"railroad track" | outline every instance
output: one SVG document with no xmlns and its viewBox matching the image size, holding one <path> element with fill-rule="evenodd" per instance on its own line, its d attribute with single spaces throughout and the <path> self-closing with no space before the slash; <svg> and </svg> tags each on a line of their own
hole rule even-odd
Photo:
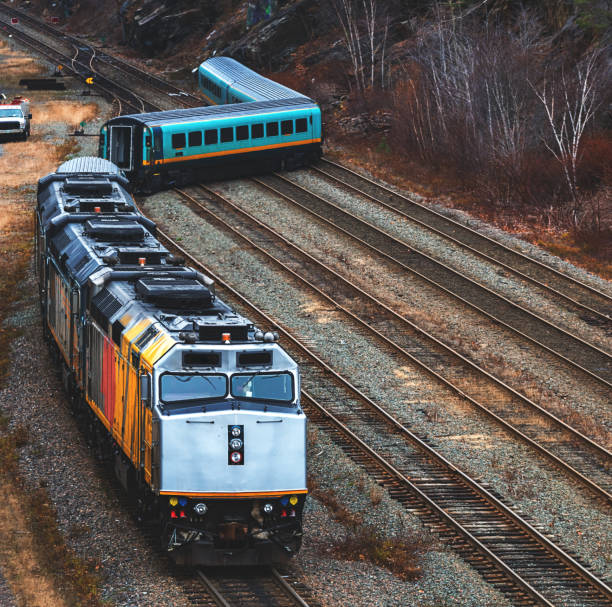
<svg viewBox="0 0 612 607">
<path fill-rule="evenodd" d="M 410 436 L 410 441 L 419 447 L 422 461 L 417 456 L 399 459 L 407 462 L 404 470 L 395 470 L 388 460 L 397 461 L 397 454 L 391 444 L 390 457 L 385 458 L 361 441 L 349 427 L 349 420 L 355 429 L 364 432 L 377 429 L 373 419 L 378 417 L 378 425 L 387 423 L 387 431 L 376 443 L 377 451 L 390 451 L 381 441 L 399 437 L 388 430 L 394 427 L 401 436 L 402 445 L 406 446 L 409 432 L 401 428 L 382 411 L 376 412 L 376 405 L 332 370 L 310 353 L 312 372 L 312 389 L 328 388 L 330 379 L 335 381 L 339 391 L 330 398 L 340 415 L 344 415 L 347 423 L 343 423 L 305 391 L 304 404 L 311 417 L 327 428 L 348 453 L 372 472 L 382 485 L 390 488 L 392 495 L 409 509 L 425 516 L 431 528 L 451 540 L 486 578 L 522 604 L 607 605 L 612 598 L 612 591 L 567 552 L 560 549 L 508 508 L 496 497 L 463 474 L 415 436 Z M 251 306 L 251 316 L 274 326 L 289 340 L 290 335 L 276 323 Z M 214 277 L 220 286 L 222 281 L 185 252 L 192 262 Z M 242 298 L 242 306 L 248 307 L 249 302 Z M 432 471 L 432 462 L 441 468 Z M 474 496 L 468 494 L 467 487 L 474 491 Z M 233 298 L 241 298 L 234 290 Z"/>
<path fill-rule="evenodd" d="M 185 190 L 176 190 L 207 221 L 230 233 L 329 302 L 331 306 L 344 312 L 398 358 L 398 365 L 415 364 L 497 423 L 544 456 L 566 474 L 575 479 L 608 505 L 612 505 L 612 453 L 490 374 L 411 322 L 310 254 L 287 240 L 279 233 L 210 188 L 200 186 Z"/>
<path fill-rule="evenodd" d="M 199 584 L 193 584 L 193 590 L 187 594 L 196 606 L 241 607 L 312 607 L 319 604 L 312 599 L 307 589 L 300 584 L 290 575 L 281 573 L 274 568 L 267 567 L 255 568 L 215 569 L 196 569 L 194 578 Z M 201 596 L 201 589 L 202 585 L 210 598 Z"/>
<path fill-rule="evenodd" d="M 612 329 L 612 297 L 597 289 L 477 231 L 418 202 L 396 192 L 348 168 L 326 159 L 321 159 L 319 165 L 310 168 L 331 181 L 449 240 L 465 249 L 499 266 L 519 277 L 561 298 L 582 311 L 583 320 L 588 323 Z"/>
<path fill-rule="evenodd" d="M 319 358 L 305 343 L 243 296 L 160 229 L 158 235 L 170 247 L 181 254 L 194 266 L 212 277 L 225 300 L 230 300 L 258 324 L 277 330 L 303 371 L 302 406 L 312 421 L 326 430 L 354 461 L 366 469 L 369 474 L 409 511 L 418 514 L 428 527 L 446 541 L 477 569 L 487 581 L 509 596 L 516 605 L 600 606 L 609 605 L 612 600 L 612 589 L 569 552 L 561 548 L 525 519 L 517 514 L 490 491 L 462 472 L 433 448 L 415 435 Z"/>
<path fill-rule="evenodd" d="M 554 355 L 602 384 L 607 388 L 612 388 L 612 355 L 592 345 L 512 302 L 475 281 L 460 274 L 452 268 L 417 250 L 370 223 L 280 175 L 253 178 L 254 182 L 315 217 L 392 262 L 411 274 L 415 275 L 501 325 Z"/>
<path fill-rule="evenodd" d="M 98 73 L 90 65 L 94 60 L 95 50 L 87 50 L 85 56 L 81 57 L 85 47 L 73 47 L 73 54 L 60 51 L 16 26 L 3 22 L 2 25 L 12 34 L 14 38 L 54 63 L 60 63 L 65 65 L 65 70 L 69 71 L 76 77 L 83 81 L 93 73 L 97 74 L 95 88 L 101 92 L 104 96 L 112 100 L 117 100 L 119 107 L 119 113 L 124 109 L 130 108 L 138 112 L 151 110 L 156 108 L 134 93 L 131 92 L 121 85 Z M 0 4 L 0 11 L 4 7 Z"/>
<path fill-rule="evenodd" d="M 14 37 L 55 63 L 61 63 L 74 75 L 84 81 L 88 76 L 95 75 L 95 87 L 107 97 L 118 100 L 120 114 L 123 110 L 136 112 L 157 111 L 166 109 L 159 104 L 148 101 L 143 95 L 129 90 L 134 84 L 134 78 L 144 83 L 146 88 L 162 98 L 168 98 L 171 102 L 170 107 L 182 106 L 191 107 L 202 105 L 203 101 L 196 96 L 186 92 L 170 83 L 139 68 L 122 59 L 113 56 L 77 37 L 67 34 L 48 24 L 44 23 L 22 11 L 0 4 L 0 15 L 18 17 L 23 24 L 19 26 L 13 25 L 4 20 L 3 24 Z M 67 48 L 63 51 L 26 31 L 24 26 L 60 42 Z M 75 54 L 70 55 L 68 48 L 73 49 Z"/>
</svg>

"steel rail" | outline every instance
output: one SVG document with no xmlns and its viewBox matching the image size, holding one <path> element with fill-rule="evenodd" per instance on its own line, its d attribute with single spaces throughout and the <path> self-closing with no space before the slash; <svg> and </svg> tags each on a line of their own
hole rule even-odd
<svg viewBox="0 0 612 607">
<path fill-rule="evenodd" d="M 201 569 L 197 568 L 195 572 L 200 579 L 204 585 L 206 589 L 211 595 L 219 607 L 234 607 L 225 600 L 220 592 L 213 583 L 204 573 Z"/>
<path fill-rule="evenodd" d="M 254 570 L 250 568 L 246 575 L 240 576 L 240 570 L 215 570 L 212 574 L 217 580 L 211 579 L 211 574 L 202 567 L 198 567 L 195 571 L 196 574 L 219 607 L 267 607 L 271 605 L 283 605 L 289 607 L 289 603 L 296 607 L 309 607 L 309 603 L 305 601 L 289 583 L 272 567 L 265 567 Z M 238 578 L 240 583 L 235 583 Z M 237 595 L 233 599 L 232 594 Z"/>
<path fill-rule="evenodd" d="M 269 316 L 186 250 L 158 227 L 158 234 L 167 244 L 186 258 L 191 263 L 212 278 L 216 284 L 253 315 L 254 314 L 280 333 L 293 347 L 311 360 L 328 378 L 332 378 L 350 394 L 354 395 L 388 421 L 390 426 L 401 430 L 404 435 L 410 436 L 412 443 L 435 462 L 454 474 L 467 486 L 481 496 L 483 500 L 530 536 L 551 555 L 560 561 L 572 572 L 578 576 L 595 591 L 608 601 L 612 599 L 612 590 L 602 581 L 563 550 L 548 539 L 477 482 L 461 471 L 453 464 L 402 425 L 359 390 L 330 367 L 280 323 Z M 510 573 L 498 568 L 512 583 L 517 585 L 542 605 L 551 604 L 541 594 L 515 572 Z M 457 522 L 456 530 L 477 552 L 491 563 L 504 559 L 495 555 L 497 559 L 489 560 L 487 552 L 481 549 L 479 544 L 468 541 L 472 534 Z M 321 407 L 321 414 L 331 421 L 330 413 Z M 473 564 L 478 568 L 479 559 L 472 559 Z M 385 459 L 385 467 L 393 468 Z M 413 482 L 408 479 L 411 484 L 406 486 L 412 488 Z M 453 517 L 446 513 L 443 518 Z M 436 505 L 435 512 L 441 508 Z M 430 500 L 422 502 L 428 504 Z M 308 394 L 303 392 L 307 399 Z"/>
<path fill-rule="evenodd" d="M 267 233 L 271 241 L 280 242 L 319 269 L 314 274 L 321 274 L 322 282 L 326 282 L 323 272 L 330 277 L 329 284 L 333 284 L 335 292 L 338 285 L 343 285 L 381 311 L 386 311 L 391 317 L 402 325 L 397 332 L 391 331 L 391 336 L 384 334 L 356 313 L 350 310 L 335 297 L 325 292 L 310 280 L 299 274 L 273 254 L 270 249 L 259 245 L 241 229 L 202 204 L 198 199 L 179 189 L 174 190 L 189 203 L 196 206 L 200 211 L 281 268 L 348 316 L 390 348 L 415 364 L 510 432 L 551 461 L 559 468 L 580 482 L 595 495 L 612 505 L 612 495 L 585 474 L 529 436 L 457 385 L 397 342 L 395 335 L 408 328 L 426 339 L 430 347 L 441 349 L 507 394 L 517 399 L 533 413 L 543 416 L 563 432 L 569 434 L 569 442 L 575 441 L 594 453 L 601 460 L 595 463 L 603 468 L 612 466 L 612 453 L 568 424 L 489 373 L 427 332 L 417 326 L 298 246 L 289 241 L 276 231 L 210 188 L 200 185 L 203 191 L 216 198 L 245 220 L 244 225 L 256 226 Z"/>
<path fill-rule="evenodd" d="M 289 584 L 283 576 L 279 573 L 277 569 L 271 567 L 270 571 L 272 575 L 278 584 L 282 587 L 285 592 L 293 598 L 296 604 L 300 607 L 309 607 L 308 603 L 297 593 L 294 587 Z"/>
<path fill-rule="evenodd" d="M 518 251 L 439 212 L 368 178 L 347 167 L 324 158 L 320 162 L 325 166 L 349 175 L 357 181 L 373 188 L 389 198 L 389 203 L 381 197 L 368 192 L 325 169 L 315 165 L 309 168 L 338 183 L 342 186 L 362 196 L 448 240 L 478 256 L 497 265 L 527 281 L 606 321 L 612 321 L 612 297 L 597 289 L 550 266 L 522 252 Z M 495 257 L 485 251 L 487 246 L 497 250 L 508 257 L 514 258 L 547 274 L 550 278 L 557 279 L 564 283 L 569 292 L 563 292 L 554 287 Z M 576 288 L 584 290 L 597 299 L 601 307 L 598 309 L 575 298 Z M 446 227 L 447 231 L 436 226 L 436 224 Z"/>
<path fill-rule="evenodd" d="M 583 356 L 590 353 L 603 359 L 608 372 L 612 377 L 612 356 L 606 352 L 555 325 L 502 296 L 420 251 L 399 240 L 385 231 L 279 175 L 275 174 L 272 178 L 253 178 L 253 181 L 329 225 L 335 230 L 342 233 L 409 272 L 491 319 L 497 324 L 510 330 L 540 347 L 601 383 L 608 388 L 612 388 L 612 381 L 567 356 L 533 336 L 501 319 L 492 312 L 458 294 L 423 272 L 411 266 L 400 258 L 400 253 L 422 260 L 431 267 L 443 272 L 467 286 L 516 311 L 528 319 L 533 319 L 534 325 L 542 330 L 543 334 L 555 334 L 576 344 L 582 351 Z M 300 201 L 270 183 L 271 179 L 280 181 L 316 200 L 329 211 L 329 216 L 309 208 L 308 204 Z M 333 213 L 387 244 L 395 253 L 385 251 L 332 220 Z"/>
</svg>

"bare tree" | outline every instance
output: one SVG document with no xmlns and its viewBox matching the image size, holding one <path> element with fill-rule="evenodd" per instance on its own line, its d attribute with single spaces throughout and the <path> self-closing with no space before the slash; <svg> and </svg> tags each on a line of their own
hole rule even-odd
<svg viewBox="0 0 612 607">
<path fill-rule="evenodd" d="M 383 28 L 383 16 L 378 5 L 378 0 L 332 0 L 332 5 L 343 32 L 343 40 L 352 64 L 357 90 L 362 93 L 367 89 L 374 86 L 376 79 L 376 70 L 380 68 L 381 76 L 381 87 L 385 86 L 385 54 L 388 31 L 388 18 L 385 19 Z"/>
<path fill-rule="evenodd" d="M 556 94 L 554 79 L 551 83 L 545 78 L 540 88 L 533 87 L 536 95 L 543 105 L 553 139 L 552 144 L 544 137 L 544 144 L 562 166 L 567 185 L 574 203 L 574 222 L 577 221 L 576 215 L 578 201 L 577 170 L 582 149 L 581 144 L 586 127 L 592 119 L 599 104 L 597 84 L 600 75 L 599 62 L 601 50 L 595 50 L 587 55 L 584 60 L 577 64 L 572 74 L 568 75 L 565 71 L 561 72 L 560 80 L 561 94 Z"/>
</svg>

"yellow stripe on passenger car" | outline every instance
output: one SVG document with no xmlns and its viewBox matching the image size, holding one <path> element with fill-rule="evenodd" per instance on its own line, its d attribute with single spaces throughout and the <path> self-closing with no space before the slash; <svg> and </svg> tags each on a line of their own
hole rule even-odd
<svg viewBox="0 0 612 607">
<path fill-rule="evenodd" d="M 211 157 L 224 156 L 245 153 L 255 151 L 289 147 L 306 144 L 320 142 L 320 138 L 314 139 L 297 141 L 271 145 L 246 148 L 227 150 L 198 155 L 174 157 L 155 161 L 155 164 L 163 164 Z"/>
</svg>

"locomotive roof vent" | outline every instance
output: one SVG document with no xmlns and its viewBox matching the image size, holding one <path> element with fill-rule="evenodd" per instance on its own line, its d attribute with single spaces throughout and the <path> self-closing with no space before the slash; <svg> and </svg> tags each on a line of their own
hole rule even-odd
<svg viewBox="0 0 612 607">
<path fill-rule="evenodd" d="M 192 309 L 209 308 L 213 303 L 213 298 L 209 289 L 195 279 L 167 277 L 140 278 L 136 283 L 136 292 L 149 301 L 161 306 L 173 309 Z"/>
<path fill-rule="evenodd" d="M 90 178 L 77 178 L 73 177 L 64 179 L 64 191 L 69 194 L 85 194 L 94 193 L 98 196 L 108 195 L 112 194 L 113 186 L 111 181 L 107 178 L 100 178 L 96 179 Z"/>
<path fill-rule="evenodd" d="M 126 221 L 114 218 L 106 218 L 102 219 L 91 219 L 86 221 L 84 229 L 86 234 L 94 238 L 110 242 L 142 242 L 145 237 L 145 229 L 138 223 L 134 221 Z"/>
</svg>

